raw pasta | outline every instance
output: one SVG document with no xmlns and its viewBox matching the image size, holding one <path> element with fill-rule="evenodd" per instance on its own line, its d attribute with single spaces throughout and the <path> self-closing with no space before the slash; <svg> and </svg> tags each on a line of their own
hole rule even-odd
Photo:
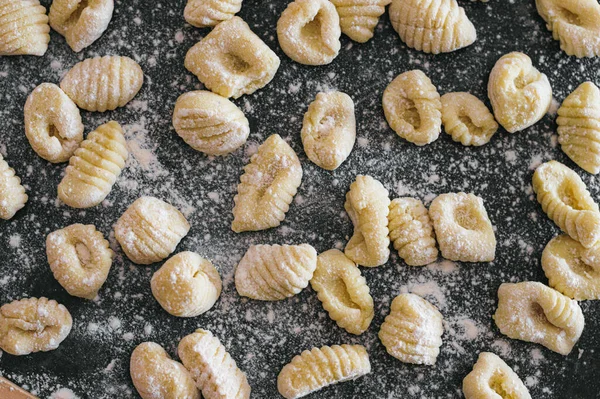
<svg viewBox="0 0 600 399">
<path fill-rule="evenodd" d="M 420 200 L 412 198 L 399 198 L 393 200 L 390 205 L 390 210 L 388 218 L 389 237 L 400 256 L 408 266 L 424 266 L 434 262 L 438 257 L 438 253 L 433 225 L 427 209 Z"/>
<path fill-rule="evenodd" d="M 405 363 L 435 365 L 442 344 L 443 326 L 443 317 L 436 307 L 424 299 L 414 294 L 407 293 L 399 295 L 392 301 L 390 313 L 385 319 L 378 334 L 380 340 L 390 355 Z"/>
<path fill-rule="evenodd" d="M 532 399 L 526 387 L 518 376 L 501 358 L 494 354 L 489 352 L 481 352 L 471 372 L 463 379 L 463 392 L 466 399 Z"/>
<path fill-rule="evenodd" d="M 429 78 L 420 69 L 399 74 L 385 89 L 382 102 L 386 120 L 392 129 L 401 137 L 410 142 L 420 146 L 428 144 L 436 140 L 441 132 L 441 111 L 442 107 L 439 94 Z"/>
<path fill-rule="evenodd" d="M 183 364 L 190 372 L 205 399 L 249 399 L 251 390 L 245 374 L 241 371 L 220 341 L 209 331 L 198 329 L 193 333 L 183 338 L 178 345 L 178 354 Z"/>
<path fill-rule="evenodd" d="M 158 344 L 151 342 L 143 342 L 136 347 L 132 353 L 130 360 L 130 372 L 131 378 L 136 389 L 142 399 L 201 399 L 200 394 L 191 375 L 184 366 L 180 363 L 171 359 L 167 352 Z"/>
<path fill-rule="evenodd" d="M 538 282 L 523 282 L 515 284 L 503 283 L 498 289 L 498 307 L 493 317 L 501 333 L 511 338 L 541 344 L 549 349 L 565 356 L 569 354 L 581 335 L 584 327 L 584 317 L 580 307 L 577 302 Z"/>
<path fill-rule="evenodd" d="M 374 304 L 365 279 L 361 274 L 356 264 L 349 259 L 340 250 L 332 249 L 317 256 L 317 267 L 310 282 L 324 308 L 337 325 L 352 334 L 359 335 L 368 329 L 374 315 Z"/>
<path fill-rule="evenodd" d="M 50 351 L 56 349 L 69 334 L 72 327 L 72 318 L 67 309 L 55 301 L 42 297 L 38 298 L 28 298 L 5 304 L 0 308 L 0 349 L 13 355 L 19 356 L 42 351 Z"/>
<path fill-rule="evenodd" d="M 126 162 L 128 155 L 126 143 L 121 126 L 114 120 L 99 127 L 88 135 L 71 158 L 64 177 L 58 187 L 58 196 L 61 201 L 74 208 L 86 208 L 93 207 L 99 204 L 107 197 Z"/>
<path fill-rule="evenodd" d="M 304 117 L 301 135 L 305 153 L 312 162 L 326 170 L 335 170 L 346 160 L 353 148 L 356 137 L 356 125 L 353 100 L 346 94 L 341 92 L 322 92 L 317 94 L 316 98 L 310 105 Z"/>
<path fill-rule="evenodd" d="M 235 273 L 235 284 L 239 295 L 258 300 L 269 301 L 281 300 L 295 295 L 307 287 L 317 266 L 317 254 L 314 248 L 306 243 L 301 245 L 252 245 L 238 264 Z"/>
<path fill-rule="evenodd" d="M 153 276 L 151 280 L 152 293 L 163 309 L 172 315 L 180 317 L 195 317 L 208 311 L 215 303 L 221 294 L 222 282 L 218 272 L 212 263 L 193 252 L 182 252 L 169 259 Z"/>
<path fill-rule="evenodd" d="M 299 355 L 295 356 L 290 363 L 283 367 L 278 376 L 277 385 L 279 393 L 287 399 L 295 399 L 303 397 L 330 385 L 359 378 L 370 373 L 371 369 L 368 353 L 362 345 L 343 345 L 325 346 L 304 351 Z"/>
<path fill-rule="evenodd" d="M 472 194 L 461 193 L 446 193 L 437 197 L 431 204 L 429 212 L 432 220 L 440 250 L 444 258 L 455 261 L 470 262 L 490 262 L 495 259 L 496 241 L 494 230 L 487 213 L 482 198 Z"/>
<path fill-rule="evenodd" d="M 67 43 L 75 52 L 79 52 L 99 39 L 106 30 L 112 18 L 114 7 L 114 0 L 53 0 L 49 14 L 50 27 L 66 38 Z"/>
<path fill-rule="evenodd" d="M 46 241 L 46 251 L 49 265 L 56 279 L 70 295 L 87 299 L 94 299 L 107 278 L 114 254 L 101 232 L 97 231 L 94 225 L 75 224 L 48 234 Z"/>
<path fill-rule="evenodd" d="M 380 182 L 369 176 L 359 175 L 351 185 L 346 197 L 345 208 L 354 226 L 354 233 L 345 248 L 345 255 L 359 265 L 373 267 L 385 264 L 388 260 L 390 252 L 389 247 L 390 243 L 388 225 L 388 218 L 390 201 L 388 192 Z"/>
<path fill-rule="evenodd" d="M 533 66 L 530 58 L 525 54 L 518 52 L 513 52 L 503 56 L 497 61 L 490 74 L 488 85 L 488 94 L 496 120 L 501 125 L 511 134 L 525 129 L 537 123 L 548 111 L 552 101 L 552 89 L 546 75 L 540 72 Z"/>
<path fill-rule="evenodd" d="M 14 169 L 10 167 L 0 153 L 0 218 L 6 220 L 11 219 L 16 213 L 18 211 L 24 207 L 28 199 L 27 195 L 19 177 L 15 173 Z"/>
<path fill-rule="evenodd" d="M 138 199 L 124 212 L 115 225 L 114 230 L 116 239 L 127 256 L 132 262 L 139 264 L 151 264 L 167 258 L 175 249 L 181 240 L 189 233 L 190 226 L 183 214 L 170 204 L 159 199 L 145 196 Z"/>
<path fill-rule="evenodd" d="M 61 89 L 81 108 L 90 111 L 104 112 L 124 106 L 137 95 L 143 84 L 144 76 L 142 69 L 135 61 L 128 57 L 116 56 L 106 56 L 87 59 L 75 65 L 63 78 L 60 84 Z"/>
<path fill-rule="evenodd" d="M 281 15 L 277 23 L 277 34 L 279 43 L 284 53 L 296 62 L 307 65 L 325 65 L 331 63 L 337 56 L 341 46 L 340 40 L 341 33 L 339 16 L 334 5 L 328 0 L 297 0 L 290 3 Z"/>
<path fill-rule="evenodd" d="M 46 14 L 46 8 L 40 4 L 38 0 L 0 0 L 0 56 L 21 55 L 33 55 L 40 56 L 44 55 L 47 50 L 50 39 L 50 28 Z"/>
<path fill-rule="evenodd" d="M 596 174 L 600 173 L 600 90 L 593 82 L 586 82 L 581 85 L 566 98 L 558 110 L 558 117 L 556 121 L 558 125 L 558 141 L 561 145 L 562 150 L 580 167 L 590 173 Z"/>
<path fill-rule="evenodd" d="M 442 111 L 442 121 L 446 132 L 451 136 L 454 141 L 459 142 L 466 146 L 480 146 L 489 142 L 492 136 L 496 133 L 498 126 L 492 114 L 481 100 L 471 94 L 463 92 L 457 92 L 455 93 L 447 93 L 441 97 Z"/>
<path fill-rule="evenodd" d="M 249 123 L 243 112 L 234 104 L 226 98 L 208 91 L 193 91 L 181 95 L 176 102 L 173 118 L 173 125 L 179 136 L 183 138 L 186 143 L 196 150 L 211 155 L 225 155 L 244 145 L 250 132 Z"/>
<path fill-rule="evenodd" d="M 392 0 L 330 0 L 335 6 L 339 16 L 340 20 L 341 31 L 351 39 L 360 43 L 364 43 L 368 41 L 373 37 L 375 28 L 379 21 L 380 16 L 385 13 L 385 8 Z"/>
<path fill-rule="evenodd" d="M 389 9 L 390 18 L 392 25 L 407 46 L 423 52 L 436 54 L 441 53 L 451 52 L 470 45 L 477 39 L 476 29 L 466 15 L 463 8 L 459 6 L 456 0 L 393 0 Z"/>
<path fill-rule="evenodd" d="M 187 22 L 192 25 L 200 28 L 213 27 L 219 23 L 230 19 L 241 10 L 242 0 L 188 0 L 187 4 L 184 11 L 184 17 Z"/>
<path fill-rule="evenodd" d="M 79 110 L 75 104 L 56 84 L 44 83 L 35 88 L 28 97 L 24 107 L 25 133 L 34 151 L 45 160 L 55 163 L 67 162 L 73 154 L 83 139 L 83 133 L 84 129 Z"/>
<path fill-rule="evenodd" d="M 241 18 L 235 16 L 229 20 L 220 23 L 206 36 L 188 51 L 185 60 L 185 67 L 196 76 L 210 90 L 222 96 L 237 98 L 245 94 L 251 94 L 265 86 L 272 80 L 280 65 L 280 61 L 276 54 L 259 38 Z"/>
<path fill-rule="evenodd" d="M 264 230 L 273 227 L 279 226 L 283 220 L 302 180 L 302 168 L 299 160 L 293 149 L 278 135 L 274 134 L 267 139 L 258 149 L 244 168 L 244 173 L 241 177 L 237 193 L 234 200 L 232 230 L 236 232 Z"/>
<path fill-rule="evenodd" d="M 599 207 L 594 201 L 581 178 L 572 170 L 558 161 L 550 161 L 539 166 L 534 173 L 532 182 L 533 190 L 537 195 L 537 199 L 548 216 L 559 227 L 586 248 L 593 247 L 600 238 L 600 214 Z"/>
</svg>

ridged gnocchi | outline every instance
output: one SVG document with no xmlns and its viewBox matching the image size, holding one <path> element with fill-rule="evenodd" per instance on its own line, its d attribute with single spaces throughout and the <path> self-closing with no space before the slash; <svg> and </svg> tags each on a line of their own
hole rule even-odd
<svg viewBox="0 0 600 399">
<path fill-rule="evenodd" d="M 46 14 L 46 8 L 40 4 L 39 0 L 0 0 L 0 32 L 2 32 L 0 39 L 0 56 L 21 55 L 31 55 L 40 56 L 44 55 L 47 50 L 50 39 L 50 27 L 48 23 L 48 18 Z"/>
<path fill-rule="evenodd" d="M 494 354 L 489 352 L 481 352 L 471 372 L 463 379 L 463 392 L 466 399 L 531 399 L 529 392 L 524 384 L 519 377 L 501 358 Z"/>
<path fill-rule="evenodd" d="M 445 131 L 451 136 L 453 140 L 467 146 L 480 146 L 488 143 L 499 127 L 492 114 L 481 100 L 469 93 L 464 92 L 446 93 L 441 97 L 442 111 L 442 121 Z"/>
<path fill-rule="evenodd" d="M 184 17 L 187 23 L 200 28 L 213 27 L 223 21 L 231 19 L 234 15 L 240 11 L 242 4 L 242 0 L 188 0 L 187 4 L 184 11 Z"/>
<path fill-rule="evenodd" d="M 341 31 L 351 39 L 356 42 L 363 43 L 367 42 L 373 37 L 375 28 L 379 21 L 380 16 L 385 13 L 385 8 L 393 0 L 331 0 L 335 6 L 339 16 L 340 20 Z"/>
<path fill-rule="evenodd" d="M 28 199 L 27 195 L 19 177 L 15 173 L 14 169 L 10 167 L 0 153 L 0 218 L 6 220 L 11 219 L 18 211 L 24 207 Z"/>
</svg>

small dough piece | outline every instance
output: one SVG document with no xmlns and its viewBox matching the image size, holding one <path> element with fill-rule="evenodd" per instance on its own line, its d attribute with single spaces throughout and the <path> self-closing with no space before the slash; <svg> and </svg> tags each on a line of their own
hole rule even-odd
<svg viewBox="0 0 600 399">
<path fill-rule="evenodd" d="M 50 27 L 48 23 L 48 18 L 46 14 L 46 8 L 40 4 L 38 0 L 0 0 L 0 56 L 21 55 L 28 55 L 43 56 L 47 50 L 50 39 Z"/>
<path fill-rule="evenodd" d="M 34 151 L 42 158 L 53 163 L 59 163 L 68 161 L 83 139 L 83 133 L 84 129 L 79 110 L 76 105 L 56 84 L 44 83 L 38 86 L 29 94 L 24 108 L 25 132 L 27 138 Z"/>
<path fill-rule="evenodd" d="M 495 234 L 482 199 L 474 194 L 461 193 L 446 193 L 439 196 L 431 203 L 429 213 L 433 223 L 440 250 L 444 258 L 455 261 L 470 262 L 490 262 L 495 259 L 496 241 Z"/>
<path fill-rule="evenodd" d="M 304 117 L 301 135 L 305 153 L 310 160 L 321 168 L 328 170 L 335 170 L 345 161 L 352 151 L 356 138 L 355 108 L 352 99 L 345 93 L 335 91 L 333 92 L 322 92 L 318 93 L 315 100 L 310 104 Z"/>
<path fill-rule="evenodd" d="M 43 297 L 39 298 L 28 298 L 11 302 L 0 307 L 0 349 L 13 355 L 20 356 L 42 351 L 50 351 L 58 348 L 60 344 L 70 333 L 72 326 L 72 318 L 67 309 L 55 301 Z"/>
<path fill-rule="evenodd" d="M 323 65 L 330 64 L 337 56 L 341 47 L 340 39 L 341 33 L 339 16 L 334 5 L 328 0 L 297 0 L 290 3 L 281 15 L 277 23 L 277 33 L 279 44 L 286 55 L 296 62 L 306 65 Z"/>
<path fill-rule="evenodd" d="M 189 232 L 190 226 L 183 214 L 173 206 L 168 203 L 153 197 L 141 197 L 131 204 L 114 226 L 115 236 L 124 252 L 131 261 L 138 264 L 149 264 L 161 261 L 169 256 L 176 248 L 180 241 Z"/>
<path fill-rule="evenodd" d="M 325 346 L 304 351 L 299 355 L 295 356 L 290 363 L 284 366 L 278 376 L 277 383 L 279 393 L 286 399 L 297 399 L 319 390 L 327 386 L 359 378 L 370 373 L 371 369 L 368 353 L 362 345 L 343 345 Z"/>
<path fill-rule="evenodd" d="M 218 272 L 212 263 L 193 252 L 182 252 L 169 259 L 153 276 L 151 280 L 152 293 L 163 309 L 172 315 L 180 317 L 195 317 L 208 311 L 215 303 L 221 294 L 222 282 Z"/>
<path fill-rule="evenodd" d="M 480 146 L 488 143 L 499 127 L 492 114 L 481 100 L 471 94 L 464 92 L 446 93 L 441 97 L 442 109 L 442 122 L 447 133 L 451 136 L 454 141 L 459 142 L 466 146 Z"/>
<path fill-rule="evenodd" d="M 413 70 L 398 75 L 385 89 L 382 102 L 386 119 L 391 128 L 401 137 L 410 142 L 420 146 L 428 144 L 436 140 L 439 136 L 442 124 L 441 113 L 442 107 L 439 94 L 429 78 L 421 70 Z"/>
<path fill-rule="evenodd" d="M 315 249 L 306 243 L 301 245 L 252 245 L 238 264 L 235 273 L 235 284 L 239 295 L 258 300 L 269 301 L 283 300 L 297 294 L 307 287 L 317 266 L 317 254 Z"/>
<path fill-rule="evenodd" d="M 388 260 L 390 252 L 389 247 L 390 243 L 388 225 L 388 218 L 390 201 L 388 192 L 380 182 L 369 176 L 359 175 L 351 185 L 346 197 L 345 208 L 354 226 L 354 233 L 345 248 L 345 255 L 356 263 L 362 266 L 373 267 L 385 264 Z"/>
<path fill-rule="evenodd" d="M 245 144 L 250 132 L 249 123 L 243 112 L 233 103 L 226 98 L 208 91 L 193 91 L 181 95 L 176 102 L 173 118 L 173 125 L 178 135 L 189 145 L 196 150 L 211 155 L 225 155 L 234 151 Z"/>
<path fill-rule="evenodd" d="M 385 318 L 378 335 L 382 343 L 390 355 L 405 363 L 429 365 L 434 365 L 439 354 L 444 330 L 443 325 L 443 317 L 436 307 L 421 297 L 410 293 L 398 295 L 392 302 L 389 315 Z"/>
<path fill-rule="evenodd" d="M 409 47 L 421 51 L 434 54 L 451 52 L 468 46 L 475 42 L 477 34 L 474 26 L 466 15 L 464 9 L 458 5 L 457 0 L 393 0 L 389 9 L 390 18 L 392 25 L 404 43 Z"/>
<path fill-rule="evenodd" d="M 114 7 L 114 0 L 53 0 L 49 14 L 50 27 L 66 38 L 67 43 L 75 52 L 79 52 L 99 39 L 106 30 L 112 18 Z"/>
<path fill-rule="evenodd" d="M 471 372 L 463 379 L 463 392 L 466 399 L 531 399 L 529 392 L 524 384 L 519 377 L 501 358 L 494 354 L 489 352 L 481 352 Z"/>
<path fill-rule="evenodd" d="M 281 61 L 277 56 L 250 28 L 241 18 L 235 16 L 229 20 L 220 23 L 206 36 L 188 51 L 185 60 L 185 67 L 192 73 L 210 90 L 224 97 L 238 98 L 245 94 L 251 94 L 267 85 L 273 78 L 279 67 Z"/>
<path fill-rule="evenodd" d="M 586 82 L 582 84 L 565 99 L 558 111 L 557 125 L 558 141 L 561 145 L 562 150 L 580 167 L 590 173 L 595 174 L 600 173 L 600 90 L 593 82 Z"/>
<path fill-rule="evenodd" d="M 586 249 L 594 246 L 600 239 L 600 211 L 579 175 L 563 164 L 556 161 L 550 161 L 539 166 L 534 173 L 532 182 L 533 190 L 537 195 L 537 199 L 550 219 L 554 221 L 559 228 L 571 236 L 574 240 L 579 241 Z"/>
<path fill-rule="evenodd" d="M 356 42 L 363 43 L 367 42 L 373 37 L 375 29 L 379 21 L 380 16 L 385 13 L 385 8 L 393 0 L 330 0 L 335 6 L 339 16 L 340 20 L 341 31 L 351 39 Z"/>
<path fill-rule="evenodd" d="M 15 174 L 15 170 L 9 166 L 0 153 L 0 218 L 6 220 L 11 219 L 16 213 L 18 211 L 24 207 L 28 199 L 27 195 L 24 188 L 21 183 L 21 179 Z"/>
<path fill-rule="evenodd" d="M 317 256 L 317 267 L 310 282 L 312 287 L 317 293 L 319 299 L 332 320 L 336 321 L 337 325 L 352 334 L 359 335 L 367 330 L 374 316 L 374 304 L 365 279 L 361 274 L 356 264 L 349 259 L 340 250 L 332 249 Z"/>
<path fill-rule="evenodd" d="M 497 122 L 501 125 L 511 134 L 525 129 L 537 123 L 549 110 L 552 100 L 552 89 L 546 75 L 540 72 L 532 65 L 532 61 L 527 55 L 520 52 L 513 52 L 503 56 L 497 61 L 490 74 L 488 85 L 488 94 Z"/>
<path fill-rule="evenodd" d="M 135 97 L 142 87 L 144 79 L 144 74 L 138 63 L 128 57 L 118 56 L 106 56 L 87 59 L 75 65 L 63 78 L 60 84 L 61 89 L 83 110 L 103 112 L 124 106 Z"/>
<path fill-rule="evenodd" d="M 132 353 L 130 360 L 130 372 L 131 378 L 136 389 L 142 399 L 201 399 L 200 393 L 196 387 L 195 381 L 185 367 L 180 363 L 171 359 L 167 352 L 158 344 L 151 342 L 143 342 L 136 347 Z"/>
<path fill-rule="evenodd" d="M 198 329 L 195 332 L 183 338 L 178 345 L 178 354 L 183 364 L 190 372 L 205 399 L 249 399 L 251 391 L 245 373 L 241 371 L 220 341 L 210 331 Z"/>
<path fill-rule="evenodd" d="M 258 149 L 244 168 L 244 173 L 241 177 L 237 193 L 234 200 L 232 230 L 237 233 L 247 231 L 257 231 L 279 226 L 285 216 L 301 182 L 303 173 L 299 159 L 293 150 L 279 135 L 275 134 L 269 137 Z"/>
<path fill-rule="evenodd" d="M 498 307 L 493 317 L 501 333 L 511 338 L 541 344 L 549 349 L 565 356 L 569 354 L 581 335 L 585 323 L 582 311 L 578 303 L 557 291 L 538 282 L 521 282 L 516 284 L 504 283 L 498 289 Z"/>
<path fill-rule="evenodd" d="M 88 135 L 71 158 L 64 177 L 58 187 L 58 196 L 60 200 L 69 206 L 76 208 L 86 208 L 93 207 L 101 203 L 108 195 L 125 165 L 128 155 L 127 144 L 121 126 L 114 120 L 99 127 Z"/>
<path fill-rule="evenodd" d="M 427 209 L 420 200 L 412 198 L 399 198 L 393 200 L 390 205 L 390 211 L 388 217 L 388 221 L 389 235 L 394 247 L 407 265 L 414 266 L 424 266 L 436 261 L 438 257 L 438 253 L 433 225 Z"/>
<path fill-rule="evenodd" d="M 200 28 L 213 27 L 223 21 L 230 20 L 237 13 L 241 10 L 242 4 L 242 0 L 188 0 L 187 4 L 184 11 L 184 17 L 187 23 Z"/>
<path fill-rule="evenodd" d="M 109 242 L 105 240 L 101 232 L 97 231 L 94 225 L 75 224 L 48 234 L 46 241 L 46 251 L 49 265 L 56 279 L 70 295 L 87 299 L 94 299 L 107 278 L 111 267 L 114 254 L 109 246 Z"/>
</svg>

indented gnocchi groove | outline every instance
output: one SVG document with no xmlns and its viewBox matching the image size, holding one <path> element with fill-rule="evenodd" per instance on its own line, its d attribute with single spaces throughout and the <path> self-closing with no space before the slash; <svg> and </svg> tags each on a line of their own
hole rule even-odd
<svg viewBox="0 0 600 399">
<path fill-rule="evenodd" d="M 188 0 L 187 4 L 184 11 L 184 17 L 187 22 L 194 26 L 202 28 L 215 26 L 221 22 L 231 19 L 234 15 L 240 11 L 242 4 L 242 0 Z"/>
<path fill-rule="evenodd" d="M 360 43 L 365 43 L 373 37 L 375 28 L 379 21 L 380 16 L 385 13 L 385 8 L 392 0 L 331 0 L 335 6 L 339 16 L 341 31 L 351 39 Z"/>
<path fill-rule="evenodd" d="M 43 56 L 47 50 L 50 39 L 50 27 L 48 23 L 48 18 L 46 14 L 46 8 L 40 4 L 39 0 L 0 0 L 0 32 L 2 32 L 0 39 L 0 56 L 32 55 L 39 56 Z"/>
<path fill-rule="evenodd" d="M 485 352 L 481 352 L 478 359 L 470 373 L 463 379 L 463 392 L 466 399 L 532 399 L 526 387 L 516 373 L 499 357 L 493 353 Z"/>
<path fill-rule="evenodd" d="M 23 208 L 28 200 L 28 196 L 25 192 L 25 188 L 22 186 L 20 178 L 16 175 L 15 170 L 9 166 L 0 153 L 0 218 L 6 220 L 11 219 L 19 210 Z"/>
<path fill-rule="evenodd" d="M 489 142 L 492 136 L 496 133 L 498 126 L 493 116 L 482 101 L 476 97 L 468 93 L 462 92 L 444 94 L 441 98 L 442 108 L 442 121 L 446 132 L 451 135 L 453 140 L 461 143 L 466 146 L 480 146 Z"/>
</svg>

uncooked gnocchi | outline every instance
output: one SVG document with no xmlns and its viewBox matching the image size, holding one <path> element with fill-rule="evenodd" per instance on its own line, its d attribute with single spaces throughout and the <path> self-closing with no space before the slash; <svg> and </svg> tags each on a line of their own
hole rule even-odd
<svg viewBox="0 0 600 399">
<path fill-rule="evenodd" d="M 498 126 L 493 116 L 483 102 L 476 97 L 468 93 L 462 92 L 448 93 L 441 97 L 442 111 L 442 120 L 445 131 L 450 135 L 454 141 L 459 142 L 466 146 L 480 146 L 489 142 L 492 136 L 496 133 Z"/>
<path fill-rule="evenodd" d="M 184 17 L 187 22 L 192 25 L 200 28 L 213 27 L 219 23 L 230 19 L 241 10 L 242 0 L 188 0 L 187 4 L 184 11 Z"/>
<path fill-rule="evenodd" d="M 15 173 L 14 169 L 10 167 L 0 153 L 0 219 L 10 220 L 16 213 L 18 211 L 24 207 L 28 199 L 27 195 L 19 177 Z"/>
<path fill-rule="evenodd" d="M 365 43 L 373 37 L 375 28 L 379 21 L 380 16 L 385 13 L 385 8 L 392 0 L 330 0 L 335 6 L 339 16 L 340 20 L 341 31 L 351 39 L 360 43 Z"/>
<path fill-rule="evenodd" d="M 46 8 L 40 4 L 38 0 L 0 0 L 0 56 L 21 55 L 31 55 L 40 56 L 44 55 L 47 50 L 50 39 L 50 28 L 46 14 Z"/>
<path fill-rule="evenodd" d="M 463 379 L 463 392 L 466 399 L 531 399 L 529 392 L 519 377 L 501 358 L 494 354 L 489 352 L 481 352 L 471 372 Z"/>
</svg>

